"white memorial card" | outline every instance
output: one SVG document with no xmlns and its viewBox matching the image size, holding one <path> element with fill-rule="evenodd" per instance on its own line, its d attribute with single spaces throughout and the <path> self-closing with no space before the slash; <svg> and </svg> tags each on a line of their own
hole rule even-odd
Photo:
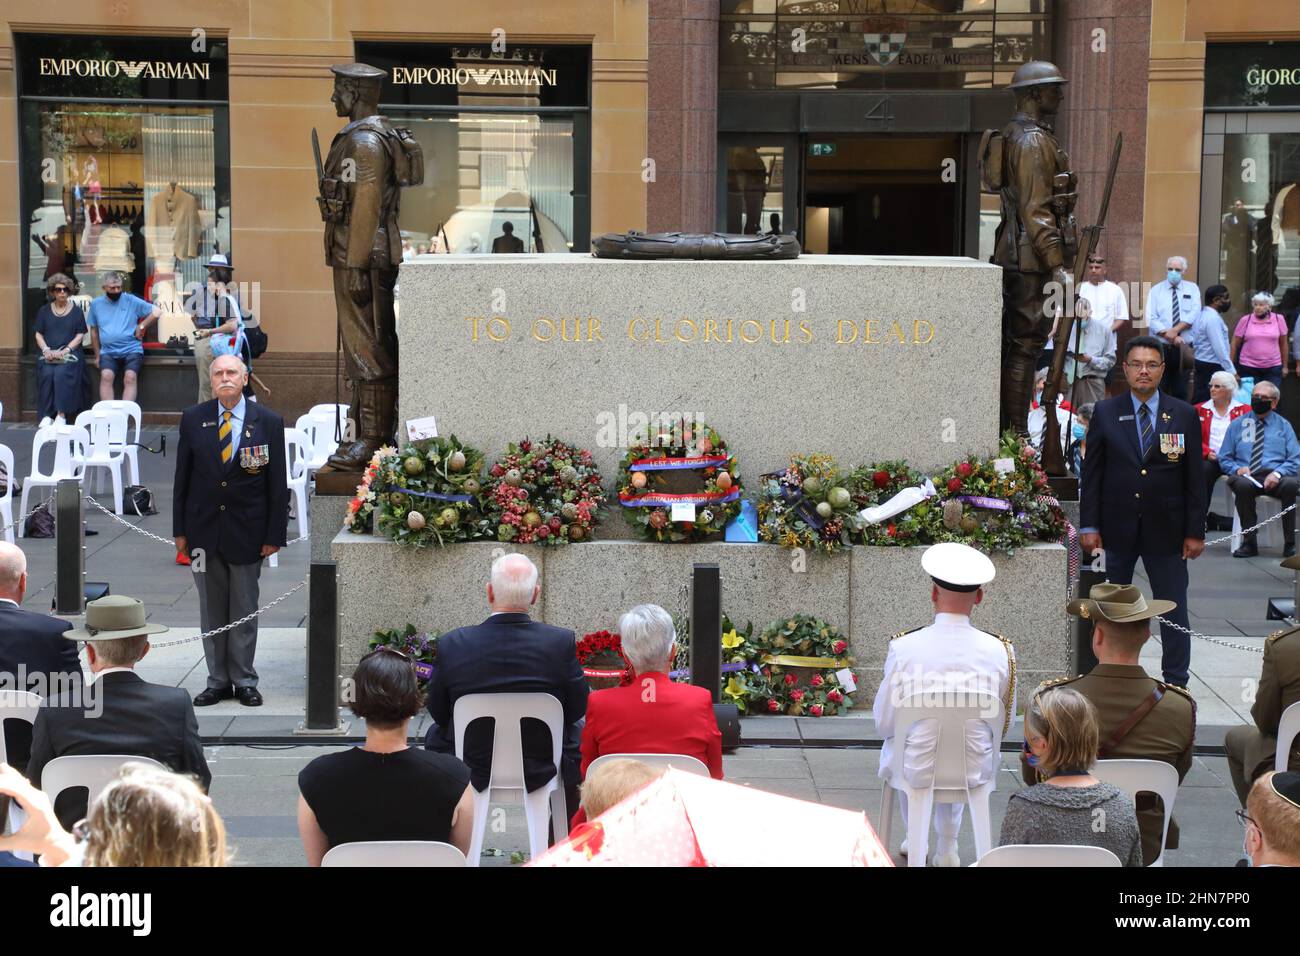
<svg viewBox="0 0 1300 956">
<path fill-rule="evenodd" d="M 430 416 L 407 420 L 406 427 L 409 441 L 414 441 L 438 437 L 436 416 Z"/>
<path fill-rule="evenodd" d="M 689 522 L 694 523 L 696 519 L 696 508 L 695 504 L 687 502 L 677 502 L 672 504 L 671 513 L 671 520 L 674 522 Z"/>
<path fill-rule="evenodd" d="M 844 689 L 846 693 L 853 694 L 856 690 L 856 681 L 852 670 L 848 668 L 844 668 L 837 671 L 835 675 Z"/>
<path fill-rule="evenodd" d="M 993 463 L 996 473 L 1001 474 L 1010 474 L 1014 472 L 1015 468 L 1015 463 L 1013 459 L 1008 457 L 995 459 Z"/>
</svg>

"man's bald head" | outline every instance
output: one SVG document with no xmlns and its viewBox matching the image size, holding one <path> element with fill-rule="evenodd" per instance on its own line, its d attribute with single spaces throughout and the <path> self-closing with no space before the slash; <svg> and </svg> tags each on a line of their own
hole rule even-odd
<svg viewBox="0 0 1300 956">
<path fill-rule="evenodd" d="M 27 565 L 25 555 L 16 545 L 0 540 L 0 598 L 7 598 L 21 604 L 25 585 L 26 569 Z"/>
<path fill-rule="evenodd" d="M 492 564 L 488 593 L 489 603 L 494 611 L 527 612 L 538 596 L 538 570 L 531 560 L 522 554 L 510 553 L 497 558 Z"/>
</svg>

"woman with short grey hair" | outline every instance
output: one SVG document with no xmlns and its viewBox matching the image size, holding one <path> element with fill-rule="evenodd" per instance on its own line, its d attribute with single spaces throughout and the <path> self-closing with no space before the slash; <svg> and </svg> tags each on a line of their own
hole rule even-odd
<svg viewBox="0 0 1300 956">
<path fill-rule="evenodd" d="M 83 407 L 83 385 L 84 367 L 82 344 L 88 330 L 84 313 L 71 297 L 78 291 L 78 283 L 65 273 L 57 272 L 47 279 L 47 292 L 51 301 L 38 311 L 35 321 L 35 337 L 42 359 L 37 366 L 39 427 L 73 422 Z"/>
<path fill-rule="evenodd" d="M 1288 326 L 1284 317 L 1273 311 L 1274 297 L 1265 290 L 1252 296 L 1252 312 L 1241 317 L 1234 331 L 1231 346 L 1233 363 L 1242 378 L 1252 378 L 1255 382 L 1268 381 L 1280 388 L 1281 380 L 1289 374 Z"/>
<path fill-rule="evenodd" d="M 1223 476 L 1218 459 L 1218 454 L 1231 421 L 1250 411 L 1250 405 L 1235 399 L 1239 380 L 1230 372 L 1221 369 L 1210 376 L 1209 389 L 1210 398 L 1196 406 L 1201 425 L 1202 448 L 1207 530 L 1230 530 L 1232 526 L 1231 516 L 1220 515 L 1211 510 L 1212 498 L 1218 482 Z"/>
<path fill-rule="evenodd" d="M 722 779 L 721 737 L 709 692 L 701 687 L 673 682 L 670 671 L 676 634 L 671 615 L 657 604 L 640 604 L 627 611 L 618 622 L 622 653 L 629 665 L 630 673 L 622 686 L 596 691 L 589 695 L 581 744 L 583 777 L 594 760 L 609 754 L 660 754 L 693 757 L 705 766 L 713 778 Z M 580 812 L 573 824 L 584 822 L 585 816 Z"/>
<path fill-rule="evenodd" d="M 618 626 L 624 655 L 637 674 L 668 671 L 676 634 L 671 616 L 661 607 L 653 604 L 642 604 L 634 607 L 623 615 Z"/>
</svg>

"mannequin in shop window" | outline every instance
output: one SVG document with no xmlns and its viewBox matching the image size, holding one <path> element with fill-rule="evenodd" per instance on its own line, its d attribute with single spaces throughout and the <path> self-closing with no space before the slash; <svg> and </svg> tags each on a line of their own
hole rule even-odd
<svg viewBox="0 0 1300 956">
<path fill-rule="evenodd" d="M 81 185 L 85 187 L 86 216 L 89 223 L 102 224 L 103 218 L 100 203 L 102 191 L 97 160 L 94 155 L 89 155 L 83 166 L 83 179 Z"/>
</svg>

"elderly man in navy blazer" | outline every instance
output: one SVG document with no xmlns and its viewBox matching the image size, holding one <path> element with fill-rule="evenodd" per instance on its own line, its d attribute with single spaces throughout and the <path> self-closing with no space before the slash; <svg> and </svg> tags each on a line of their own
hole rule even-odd
<svg viewBox="0 0 1300 956">
<path fill-rule="evenodd" d="M 279 415 L 244 397 L 249 372 L 238 356 L 222 356 L 214 361 L 209 372 L 216 399 L 186 409 L 182 415 L 174 487 L 173 532 L 178 553 L 189 554 L 199 596 L 201 626 L 204 632 L 228 625 L 254 612 L 258 606 L 261 561 L 287 544 L 288 496 L 283 419 Z M 247 706 L 262 705 L 254 659 L 258 627 L 256 618 L 203 642 L 208 670 L 207 686 L 194 700 L 195 706 L 206 706 L 234 697 Z"/>
<path fill-rule="evenodd" d="M 512 552 L 494 560 L 486 594 L 492 613 L 482 624 L 454 629 L 438 639 L 437 667 L 429 685 L 427 706 L 433 721 L 426 738 L 426 749 L 454 754 L 454 728 L 452 720 L 457 699 L 468 694 L 509 693 L 549 693 L 563 705 L 565 727 L 560 770 L 570 817 L 577 809 L 582 724 L 590 688 L 576 655 L 575 632 L 532 620 L 529 612 L 540 594 L 537 567 L 525 556 Z M 550 736 L 544 724 L 530 719 L 522 727 L 525 783 L 530 792 L 545 784 L 555 773 Z M 490 722 L 481 719 L 466 729 L 463 760 L 470 768 L 472 785 L 480 792 L 489 785 L 493 732 Z"/>
<path fill-rule="evenodd" d="M 30 691 L 44 698 L 75 691 L 83 682 L 76 644 L 62 638 L 72 624 L 65 620 L 21 608 L 27 585 L 25 554 L 15 545 L 0 540 L 0 690 Z M 31 748 L 31 725 L 19 720 L 3 721 L 3 737 L 8 762 L 22 771 L 26 768 Z"/>
<path fill-rule="evenodd" d="M 1104 549 L 1104 571 L 1109 582 L 1131 584 L 1136 561 L 1141 557 L 1155 598 L 1175 602 L 1176 608 L 1161 625 L 1163 678 L 1166 682 L 1186 687 L 1189 678 L 1190 636 L 1172 625 L 1188 626 L 1186 560 L 1198 558 L 1204 547 L 1204 484 L 1199 417 L 1192 406 L 1157 389 L 1164 373 L 1164 352 L 1158 339 L 1141 335 L 1126 343 L 1123 369 L 1130 389 L 1121 395 L 1097 403 L 1087 434 L 1080 493 L 1081 545 L 1085 555 Z"/>
</svg>

